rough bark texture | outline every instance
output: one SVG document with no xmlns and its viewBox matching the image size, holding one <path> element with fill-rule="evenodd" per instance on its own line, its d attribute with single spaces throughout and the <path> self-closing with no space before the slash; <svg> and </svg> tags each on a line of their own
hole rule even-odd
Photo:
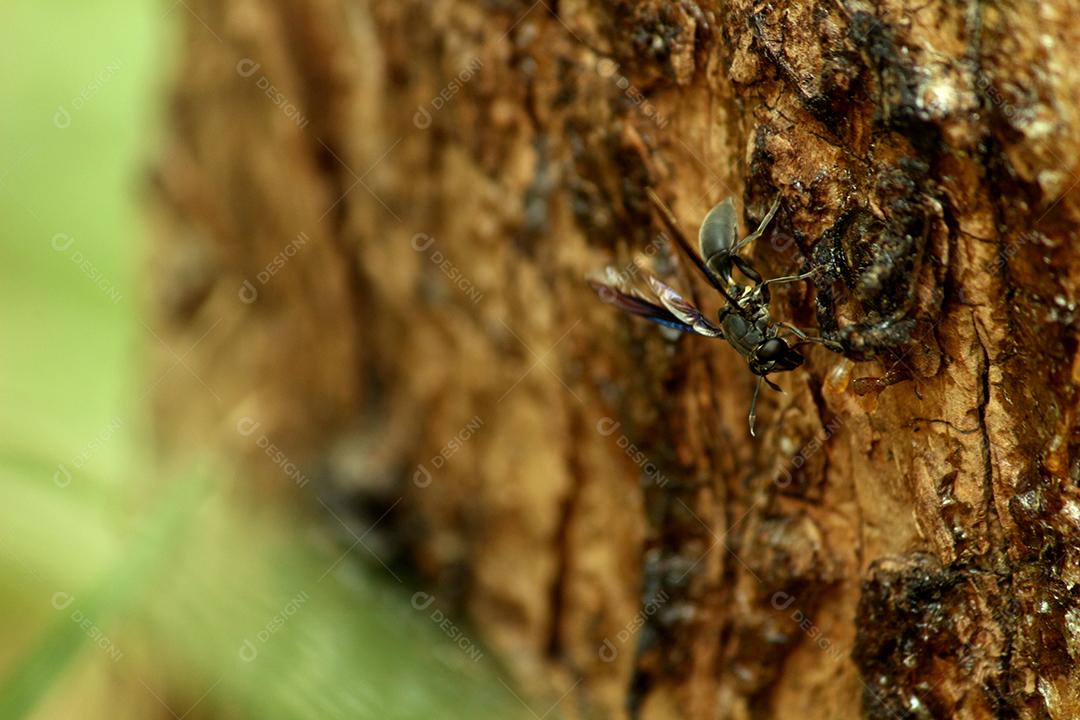
<svg viewBox="0 0 1080 720">
<path fill-rule="evenodd" d="M 274 486 L 289 482 L 253 438 L 265 436 L 318 483 L 307 485 L 373 521 L 385 513 L 374 550 L 461 609 L 542 711 L 555 702 L 567 717 L 716 718 L 1080 718 L 1080 465 L 1077 322 L 1080 125 L 1080 25 L 1073 2 L 798 2 L 439 0 L 265 2 L 190 0 L 168 152 L 156 173 L 164 220 L 153 275 L 162 335 L 199 377 L 157 395 L 166 450 L 219 440 Z M 774 292 L 774 315 L 842 339 L 848 358 L 816 347 L 802 369 L 777 378 L 786 393 L 763 392 L 756 440 L 745 422 L 754 379 L 725 342 L 669 335 L 599 303 L 582 279 L 588 271 L 636 258 L 714 313 L 719 298 L 665 242 L 644 189 L 663 196 L 691 235 L 712 203 L 732 195 L 755 224 L 778 192 L 783 201 L 772 234 L 751 256 L 771 276 L 822 265 L 819 280 Z M 235 431 L 245 416 L 260 423 L 257 436 Z M 245 280 L 259 296 L 242 302 Z"/>
</svg>

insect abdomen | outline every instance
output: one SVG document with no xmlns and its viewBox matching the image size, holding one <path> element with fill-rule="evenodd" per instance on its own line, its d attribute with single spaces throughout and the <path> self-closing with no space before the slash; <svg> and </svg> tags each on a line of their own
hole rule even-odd
<svg viewBox="0 0 1080 720">
<path fill-rule="evenodd" d="M 731 313 L 724 320 L 722 324 L 725 339 L 744 357 L 748 357 L 756 346 L 764 340 L 763 334 L 756 326 L 748 322 L 740 316 Z"/>
</svg>

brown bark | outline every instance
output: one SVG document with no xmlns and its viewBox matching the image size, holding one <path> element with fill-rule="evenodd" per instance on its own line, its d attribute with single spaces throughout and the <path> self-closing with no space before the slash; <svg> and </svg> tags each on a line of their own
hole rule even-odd
<svg viewBox="0 0 1080 720">
<path fill-rule="evenodd" d="M 167 212 L 154 275 L 163 331 L 173 347 L 197 346 L 185 360 L 211 388 L 158 395 L 165 448 L 215 439 L 278 484 L 281 476 L 234 426 L 248 416 L 289 455 L 375 518 L 403 497 L 383 525 L 385 561 L 410 565 L 468 617 L 542 709 L 571 690 L 558 706 L 567 717 L 720 718 L 1071 718 L 1080 716 L 1080 459 L 1077 434 L 1078 159 L 1080 155 L 1080 28 L 1072 2 L 727 2 L 436 0 L 280 3 L 192 1 L 172 114 L 172 143 L 157 176 Z M 762 392 L 758 439 L 749 438 L 745 416 L 754 384 L 745 364 L 725 342 L 666 334 L 599 303 L 582 279 L 588 271 L 647 252 L 650 268 L 713 312 L 720 302 L 680 256 L 654 239 L 660 227 L 645 196 L 653 186 L 691 231 L 714 202 L 733 195 L 755 223 L 778 192 L 783 200 L 771 241 L 758 243 L 751 257 L 770 276 L 824 263 L 838 276 L 774 292 L 775 316 L 841 334 L 851 359 L 815 347 L 802 369 L 777 378 L 786 393 Z M 261 282 L 258 275 L 303 231 L 309 239 Z M 245 279 L 259 291 L 253 304 L 238 299 Z"/>
</svg>

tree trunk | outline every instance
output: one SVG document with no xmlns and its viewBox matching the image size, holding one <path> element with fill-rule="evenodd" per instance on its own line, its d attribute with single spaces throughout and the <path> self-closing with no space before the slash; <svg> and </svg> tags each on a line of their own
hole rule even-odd
<svg viewBox="0 0 1080 720">
<path fill-rule="evenodd" d="M 504 662 L 534 709 L 580 718 L 1080 718 L 1080 444 L 1077 419 L 1078 169 L 1080 154 L 1080 29 L 1072 2 L 878 2 L 547 0 L 309 0 L 305 3 L 189 0 L 168 148 L 156 174 L 163 219 L 152 275 L 162 334 L 195 374 L 157 395 L 163 452 L 213 440 L 280 486 L 282 457 L 319 482 L 305 486 L 377 521 L 379 561 L 413 570 L 446 607 L 457 607 Z M 748 230 L 781 198 L 772 230 L 747 256 L 769 277 L 818 268 L 814 281 L 775 288 L 772 316 L 842 341 L 844 353 L 811 347 L 801 369 L 773 377 L 785 392 L 762 391 L 755 439 L 746 424 L 755 378 L 727 342 L 670 333 L 600 303 L 583 279 L 590 270 L 637 261 L 713 314 L 723 303 L 689 263 L 664 241 L 645 189 L 654 188 L 691 238 L 711 205 L 731 195 Z M 246 422 L 283 453 L 274 460 L 237 425 Z"/>
</svg>

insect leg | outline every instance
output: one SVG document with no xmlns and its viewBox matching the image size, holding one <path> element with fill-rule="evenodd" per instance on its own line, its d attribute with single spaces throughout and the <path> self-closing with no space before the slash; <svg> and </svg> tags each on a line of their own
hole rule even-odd
<svg viewBox="0 0 1080 720">
<path fill-rule="evenodd" d="M 762 235 L 773 218 L 779 207 L 781 198 L 778 193 L 769 210 L 755 231 L 743 239 L 730 249 L 732 253 L 736 253 L 756 240 Z"/>
<path fill-rule="evenodd" d="M 756 284 L 760 285 L 764 284 L 764 279 L 758 271 L 751 265 L 749 261 L 738 255 L 732 254 L 728 257 L 732 262 L 742 273 Z"/>
<path fill-rule="evenodd" d="M 781 321 L 776 323 L 790 332 L 801 341 L 820 344 L 829 349 L 838 352 L 843 350 L 842 345 L 834 341 L 820 337 L 808 335 L 802 330 L 785 322 Z"/>
<path fill-rule="evenodd" d="M 802 274 L 772 278 L 761 283 L 764 286 L 785 284 L 810 279 L 816 274 L 816 270 L 812 270 Z"/>
</svg>

